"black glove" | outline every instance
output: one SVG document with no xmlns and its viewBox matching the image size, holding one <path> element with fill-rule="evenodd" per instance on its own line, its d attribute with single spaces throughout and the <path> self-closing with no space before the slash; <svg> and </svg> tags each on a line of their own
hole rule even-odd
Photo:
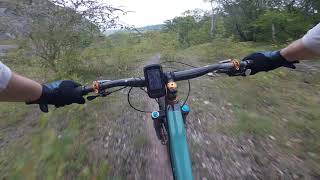
<svg viewBox="0 0 320 180">
<path fill-rule="evenodd" d="M 42 93 L 41 97 L 37 100 L 33 102 L 26 104 L 38 104 L 40 105 L 40 109 L 45 112 L 49 112 L 48 111 L 47 105 L 55 105 L 57 108 L 72 104 L 73 103 L 84 104 L 85 100 L 82 96 L 81 92 L 76 90 L 77 87 L 81 86 L 81 85 L 73 81 L 69 80 L 59 80 L 61 81 L 57 81 L 50 83 L 42 85 Z"/>
<path fill-rule="evenodd" d="M 268 71 L 273 70 L 280 67 L 285 67 L 294 69 L 297 67 L 293 64 L 296 63 L 298 63 L 298 61 L 290 62 L 285 59 L 280 53 L 280 51 L 266 51 L 262 52 L 257 52 L 250 55 L 244 58 L 242 61 L 246 60 L 250 60 L 253 62 L 246 68 L 251 69 L 251 71 L 250 75 L 252 75 L 262 71 Z"/>
</svg>

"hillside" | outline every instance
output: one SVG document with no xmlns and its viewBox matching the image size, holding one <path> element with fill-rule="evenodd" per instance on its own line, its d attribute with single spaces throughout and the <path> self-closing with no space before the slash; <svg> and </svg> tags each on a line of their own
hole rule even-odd
<svg viewBox="0 0 320 180">
<path fill-rule="evenodd" d="M 141 31 L 139 32 L 155 31 L 159 31 L 163 29 L 164 25 L 163 24 L 159 24 L 157 25 L 151 25 L 137 28 L 137 30 Z"/>
<path fill-rule="evenodd" d="M 7 0 L 1 0 L 0 3 L 0 40 L 13 39 L 17 37 L 25 36 L 30 32 L 33 19 L 30 15 L 30 12 L 35 11 L 40 7 L 43 6 L 52 6 L 52 5 L 49 1 L 45 0 L 28 1 L 16 0 L 11 1 Z"/>
<path fill-rule="evenodd" d="M 47 0 L 31 0 L 27 1 L 23 0 L 0 0 L 0 40 L 15 39 L 19 37 L 24 37 L 28 35 L 32 30 L 33 24 L 43 17 L 49 19 L 54 16 L 53 11 L 62 11 L 72 15 L 75 13 L 67 8 L 64 9 L 59 6 L 54 5 L 53 3 Z M 84 20 L 81 22 L 85 25 L 89 24 L 88 20 Z M 84 25 L 79 25 L 82 26 Z"/>
<path fill-rule="evenodd" d="M 138 31 L 142 33 L 144 33 L 150 31 L 161 31 L 163 29 L 164 25 L 163 24 L 159 24 L 157 25 L 150 25 L 142 27 L 139 27 L 135 29 L 129 30 L 124 30 L 112 29 L 105 31 L 105 35 L 109 36 L 110 35 L 117 33 L 124 32 L 136 33 Z"/>
</svg>

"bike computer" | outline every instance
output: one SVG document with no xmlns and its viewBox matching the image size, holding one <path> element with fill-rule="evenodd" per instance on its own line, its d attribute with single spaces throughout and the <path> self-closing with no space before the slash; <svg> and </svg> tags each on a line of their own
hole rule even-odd
<svg viewBox="0 0 320 180">
<path fill-rule="evenodd" d="M 158 98 L 164 96 L 166 93 L 165 84 L 163 76 L 162 67 L 158 64 L 152 64 L 145 67 L 144 68 L 144 73 L 146 84 L 148 94 L 150 98 Z"/>
</svg>

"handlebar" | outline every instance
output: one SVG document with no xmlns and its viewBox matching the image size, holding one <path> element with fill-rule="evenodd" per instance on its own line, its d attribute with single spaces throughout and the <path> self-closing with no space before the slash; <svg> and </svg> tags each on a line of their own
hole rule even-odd
<svg viewBox="0 0 320 180">
<path fill-rule="evenodd" d="M 240 72 L 237 74 L 241 75 L 252 62 L 251 60 L 242 61 L 240 62 L 236 60 L 226 60 L 221 62 L 217 64 L 213 64 L 205 66 L 181 71 L 169 72 L 165 72 L 164 74 L 167 79 L 170 77 L 175 81 L 180 81 L 192 79 L 199 77 L 211 72 L 216 71 L 221 73 L 236 72 Z M 79 87 L 75 90 L 81 93 L 79 94 L 86 95 L 92 92 L 96 92 L 97 93 L 105 90 L 110 88 L 119 87 L 146 87 L 145 77 L 141 77 L 139 78 L 131 78 L 123 79 L 108 81 L 95 81 L 92 86 L 85 86 Z"/>
<path fill-rule="evenodd" d="M 234 60 L 225 60 L 217 64 L 213 64 L 181 71 L 168 72 L 164 72 L 166 84 L 170 78 L 170 80 L 179 81 L 187 80 L 199 77 L 214 71 L 218 73 L 226 73 L 230 75 L 236 76 L 245 74 L 248 66 L 254 62 L 251 60 L 242 61 Z M 75 89 L 76 93 L 83 96 L 88 94 L 94 92 L 100 96 L 105 96 L 109 94 L 104 90 L 116 87 L 146 87 L 145 77 L 138 78 L 131 78 L 123 79 L 108 81 L 104 80 L 100 81 L 95 81 L 92 86 L 81 86 Z M 39 104 L 41 111 L 48 112 L 48 104 Z M 32 103 L 26 103 L 29 104 L 34 104 Z M 95 97 L 97 96 L 92 96 Z"/>
<path fill-rule="evenodd" d="M 93 85 L 91 86 L 82 86 L 77 88 L 76 90 L 78 93 L 79 91 L 81 95 L 86 95 L 92 92 L 99 91 L 115 87 L 125 86 L 128 87 L 145 87 L 145 78 L 143 77 L 139 78 L 131 78 L 115 80 L 103 82 L 95 81 Z"/>
</svg>

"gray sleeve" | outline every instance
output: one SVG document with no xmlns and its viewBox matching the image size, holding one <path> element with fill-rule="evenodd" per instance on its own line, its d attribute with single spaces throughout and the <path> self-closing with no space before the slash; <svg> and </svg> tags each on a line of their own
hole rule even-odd
<svg viewBox="0 0 320 180">
<path fill-rule="evenodd" d="M 12 74 L 11 70 L 5 65 L 0 61 L 0 91 L 4 90 L 7 86 L 11 78 Z"/>
<path fill-rule="evenodd" d="M 305 47 L 313 52 L 318 55 L 320 55 L 320 23 L 314 27 L 310 30 L 308 32 L 302 39 L 302 41 Z"/>
</svg>

